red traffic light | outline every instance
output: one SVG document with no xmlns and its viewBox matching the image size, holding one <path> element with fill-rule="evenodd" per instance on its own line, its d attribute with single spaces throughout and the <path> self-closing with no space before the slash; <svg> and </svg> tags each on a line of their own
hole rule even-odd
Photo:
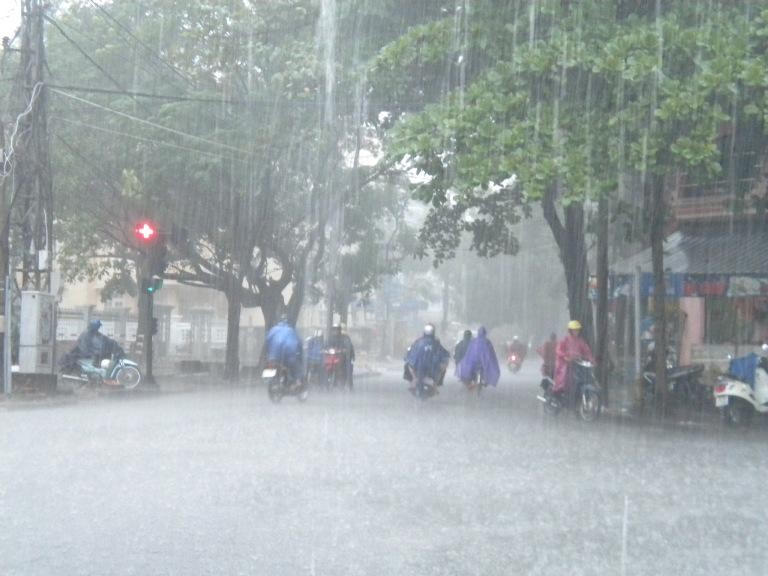
<svg viewBox="0 0 768 576">
<path fill-rule="evenodd" d="M 153 222 L 146 220 L 141 220 L 134 225 L 134 235 L 137 240 L 144 244 L 150 244 L 155 242 L 158 237 L 158 232 L 157 227 Z"/>
</svg>

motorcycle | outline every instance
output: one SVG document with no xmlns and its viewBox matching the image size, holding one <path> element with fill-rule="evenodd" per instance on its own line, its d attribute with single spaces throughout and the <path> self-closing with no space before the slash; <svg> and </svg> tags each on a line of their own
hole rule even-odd
<svg viewBox="0 0 768 576">
<path fill-rule="evenodd" d="M 699 406 L 703 403 L 704 391 L 700 378 L 704 371 L 704 365 L 700 364 L 681 366 L 676 366 L 676 357 L 673 350 L 669 350 L 666 358 L 668 388 L 670 396 L 680 405 L 689 404 Z M 656 390 L 655 355 L 652 349 L 647 354 L 642 377 L 643 391 L 643 406 L 653 406 Z"/>
<path fill-rule="evenodd" d="M 744 357 L 731 359 L 727 376 L 719 376 L 714 389 L 715 407 L 722 411 L 725 422 L 732 426 L 744 426 L 750 422 L 755 413 L 762 414 L 768 413 L 768 343 L 761 346 L 762 356 L 751 354 Z"/>
<path fill-rule="evenodd" d="M 62 366 L 60 376 L 62 380 L 71 384 L 75 390 L 88 386 L 96 388 L 100 387 L 130 391 L 135 389 L 142 383 L 142 375 L 137 362 L 127 359 L 120 351 L 100 360 L 97 357 L 93 363 L 82 363 L 76 360 L 72 360 Z"/>
<path fill-rule="evenodd" d="M 569 391 L 563 394 L 556 394 L 552 392 L 555 383 L 552 378 L 545 376 L 540 383 L 543 393 L 536 396 L 544 405 L 545 411 L 553 415 L 558 415 L 564 408 L 569 407 L 573 408 L 580 419 L 586 422 L 592 422 L 599 417 L 602 407 L 602 402 L 600 390 L 594 375 L 594 366 L 591 362 L 583 360 L 576 360 L 571 363 L 569 372 L 570 384 Z"/>
<path fill-rule="evenodd" d="M 482 369 L 478 369 L 472 376 L 472 379 L 468 381 L 463 381 L 463 383 L 468 392 L 473 393 L 473 392 L 479 396 L 484 388 L 487 386 Z"/>
<path fill-rule="evenodd" d="M 327 380 L 324 366 L 322 361 L 320 362 L 313 362 L 308 364 L 306 370 L 305 379 L 308 386 L 314 387 L 319 385 L 325 387 L 327 384 Z"/>
<path fill-rule="evenodd" d="M 507 365 L 509 370 L 513 373 L 518 373 L 521 368 L 523 360 L 521 356 L 516 352 L 511 352 L 507 357 Z"/>
<path fill-rule="evenodd" d="M 445 374 L 445 367 L 442 367 L 441 371 L 436 378 L 425 375 L 419 378 L 411 366 L 405 363 L 404 370 L 404 379 L 411 383 L 409 390 L 414 396 L 422 400 L 425 400 L 439 393 L 439 387 L 442 385 Z"/>
<path fill-rule="evenodd" d="M 323 351 L 323 364 L 325 375 L 326 387 L 330 389 L 338 387 L 347 389 L 351 389 L 351 383 L 348 378 L 346 352 L 340 348 L 329 348 Z"/>
<path fill-rule="evenodd" d="M 302 382 L 293 380 L 290 375 L 288 368 L 284 365 L 274 361 L 268 361 L 262 372 L 262 379 L 267 385 L 268 398 L 274 403 L 278 403 L 286 396 L 296 396 L 300 402 L 305 402 L 309 394 L 308 384 Z"/>
</svg>

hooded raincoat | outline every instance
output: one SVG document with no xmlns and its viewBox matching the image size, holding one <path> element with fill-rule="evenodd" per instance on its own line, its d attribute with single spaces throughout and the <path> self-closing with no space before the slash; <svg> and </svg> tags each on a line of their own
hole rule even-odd
<svg viewBox="0 0 768 576">
<path fill-rule="evenodd" d="M 406 355 L 405 361 L 407 365 L 411 366 L 418 379 L 429 377 L 437 380 L 448 363 L 450 357 L 449 353 L 433 335 L 424 335 L 413 343 Z"/>
<path fill-rule="evenodd" d="M 478 370 L 482 370 L 484 380 L 487 385 L 496 386 L 500 377 L 500 369 L 497 357 L 493 345 L 487 337 L 487 332 L 484 327 L 480 327 L 476 338 L 472 339 L 463 358 L 458 367 L 458 374 L 460 379 L 465 382 L 472 380 Z"/>
<path fill-rule="evenodd" d="M 570 362 L 575 359 L 582 358 L 594 363 L 595 361 L 590 348 L 586 341 L 578 335 L 575 335 L 569 332 L 564 339 L 558 343 L 556 351 L 556 365 L 553 392 L 558 393 L 566 391 L 569 383 L 568 374 Z"/>
</svg>

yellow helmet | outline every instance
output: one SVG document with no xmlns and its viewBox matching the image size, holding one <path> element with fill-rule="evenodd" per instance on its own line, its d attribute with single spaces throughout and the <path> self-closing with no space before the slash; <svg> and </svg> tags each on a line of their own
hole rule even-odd
<svg viewBox="0 0 768 576">
<path fill-rule="evenodd" d="M 583 328 L 582 327 L 581 323 L 577 320 L 571 320 L 568 324 L 567 326 L 568 330 L 580 330 Z"/>
</svg>

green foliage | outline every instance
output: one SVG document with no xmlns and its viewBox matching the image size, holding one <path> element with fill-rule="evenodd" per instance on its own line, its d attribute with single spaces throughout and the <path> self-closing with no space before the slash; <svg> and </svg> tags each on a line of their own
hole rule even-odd
<svg viewBox="0 0 768 576">
<path fill-rule="evenodd" d="M 502 3 L 486 0 L 474 4 L 462 37 L 444 20 L 412 30 L 383 50 L 371 69 L 374 86 L 389 86 L 395 100 L 416 97 L 414 79 L 439 75 L 448 61 L 467 81 L 454 83 L 436 102 L 403 117 L 387 139 L 389 157 L 421 176 L 413 195 L 433 207 L 420 236 L 438 261 L 452 256 L 464 232 L 471 232 L 479 253 L 515 253 L 511 226 L 523 216 L 522 205 L 541 200 L 548 191 L 557 188 L 562 206 L 612 193 L 622 178 L 647 171 L 672 177 L 677 171 L 692 171 L 713 179 L 724 170 L 719 142 L 730 119 L 747 116 L 763 125 L 766 112 L 766 11 L 746 10 L 738 4 L 716 1 L 709 10 L 683 3 L 663 3 L 662 15 L 632 10 L 626 2 L 541 3 L 538 7 L 525 3 Z M 515 176 L 515 194 L 488 195 L 489 187 Z M 469 59 L 466 65 L 456 63 L 456 50 Z M 477 213 L 494 217 L 475 220 Z M 443 46 L 442 59 L 436 49 Z"/>
</svg>

